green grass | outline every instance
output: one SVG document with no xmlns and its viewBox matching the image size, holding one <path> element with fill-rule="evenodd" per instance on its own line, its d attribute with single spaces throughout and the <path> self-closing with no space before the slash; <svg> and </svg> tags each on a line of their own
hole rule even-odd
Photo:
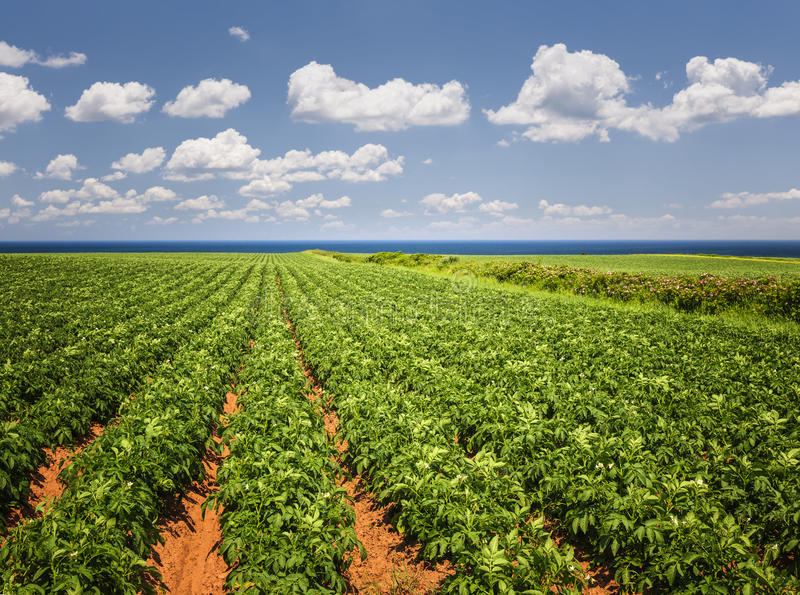
<svg viewBox="0 0 800 595">
<path fill-rule="evenodd" d="M 674 276 L 679 275 L 689 275 L 698 276 L 703 273 L 710 273 L 721 276 L 757 278 L 767 276 L 774 276 L 784 280 L 800 279 L 800 259 L 779 258 L 733 257 L 708 255 L 660 254 L 633 254 L 629 255 L 455 255 L 463 262 L 514 262 L 527 261 L 550 265 L 560 264 L 601 270 Z M 368 254 L 347 254 L 360 259 Z"/>
</svg>

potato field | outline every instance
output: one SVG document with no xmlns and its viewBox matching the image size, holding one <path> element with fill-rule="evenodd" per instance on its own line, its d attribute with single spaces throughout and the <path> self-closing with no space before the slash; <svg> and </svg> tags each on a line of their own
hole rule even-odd
<svg viewBox="0 0 800 595">
<path fill-rule="evenodd" d="M 305 254 L 0 255 L 0 505 L 3 519 L 0 565 L 2 593 L 426 593 L 788 593 L 800 589 L 800 334 L 796 322 L 694 313 L 480 283 L 476 279 Z M 189 524 L 216 532 L 199 559 L 173 569 L 165 560 L 185 558 L 172 525 L 189 498 L 205 513 Z M 188 587 L 175 581 L 213 559 L 221 570 Z M 54 491 L 37 497 L 47 467 L 57 476 Z M 371 510 L 379 520 L 364 522 Z"/>
</svg>

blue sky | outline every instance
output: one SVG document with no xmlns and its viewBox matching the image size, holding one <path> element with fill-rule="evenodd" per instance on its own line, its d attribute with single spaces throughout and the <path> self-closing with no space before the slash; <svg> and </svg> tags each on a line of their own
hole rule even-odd
<svg viewBox="0 0 800 595">
<path fill-rule="evenodd" d="M 398 2 L 99 2 L 61 3 L 32 1 L 7 6 L 0 27 L 0 234 L 2 240 L 121 239 L 425 239 L 720 238 L 797 239 L 800 226 L 800 45 L 796 34 L 800 5 L 794 2 L 556 3 Z"/>
</svg>

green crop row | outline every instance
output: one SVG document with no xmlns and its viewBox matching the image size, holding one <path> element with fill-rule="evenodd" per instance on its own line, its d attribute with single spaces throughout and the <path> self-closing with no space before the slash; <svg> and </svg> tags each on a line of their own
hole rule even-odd
<svg viewBox="0 0 800 595">
<path fill-rule="evenodd" d="M 19 420 L 4 422 L 0 426 L 0 510 L 4 511 L 23 500 L 28 490 L 30 473 L 45 460 L 42 447 L 70 443 L 86 433 L 93 420 L 104 421 L 114 414 L 119 406 L 131 393 L 144 385 L 149 374 L 217 314 L 246 281 L 251 271 L 251 267 L 225 274 L 208 285 L 197 286 L 186 298 L 151 310 L 146 320 L 147 332 L 120 343 L 107 353 L 98 353 L 88 358 L 78 373 L 65 379 L 30 407 Z"/>
<path fill-rule="evenodd" d="M 346 491 L 335 483 L 341 470 L 332 457 L 336 452 L 328 438 L 318 412 L 305 396 L 306 380 L 298 364 L 296 349 L 280 308 L 277 286 L 272 273 L 264 298 L 255 334 L 256 341 L 238 378 L 240 412 L 229 418 L 222 441 L 231 451 L 216 475 L 220 488 L 207 505 L 222 506 L 221 522 L 224 535 L 221 551 L 225 560 L 232 568 L 226 584 L 232 592 L 265 593 L 343 593 L 347 589 L 342 574 L 355 547 L 360 547 L 353 530 L 354 513 L 347 501 Z"/>
<path fill-rule="evenodd" d="M 69 378 L 81 373 L 87 360 L 99 353 L 108 353 L 118 346 L 129 342 L 138 335 L 152 333 L 152 312 L 179 301 L 185 296 L 193 295 L 195 290 L 212 282 L 224 269 L 203 269 L 199 268 L 174 277 L 170 275 L 166 278 L 143 275 L 138 279 L 138 286 L 127 291 L 125 298 L 117 300 L 101 296 L 78 305 L 61 305 L 73 322 L 69 331 L 62 327 L 61 342 L 52 333 L 44 332 L 43 327 L 37 327 L 36 331 L 18 339 L 24 348 L 9 356 L 0 370 L 0 411 L 3 420 L 19 417 L 26 408 Z M 34 319 L 42 320 L 45 316 L 36 315 Z M 160 287 L 161 291 L 153 291 L 152 287 Z"/>
<path fill-rule="evenodd" d="M 152 592 L 153 568 L 148 568 L 146 560 L 154 543 L 159 539 L 158 519 L 170 500 L 203 474 L 202 459 L 233 370 L 238 368 L 249 342 L 255 318 L 253 310 L 263 279 L 260 274 L 250 274 L 222 310 L 220 302 L 199 307 L 214 313 L 204 330 L 160 368 L 150 385 L 121 408 L 119 423 L 109 427 L 91 446 L 84 450 L 62 474 L 67 486 L 63 494 L 44 515 L 14 528 L 0 552 L 4 592 L 19 593 L 125 593 Z"/>
</svg>

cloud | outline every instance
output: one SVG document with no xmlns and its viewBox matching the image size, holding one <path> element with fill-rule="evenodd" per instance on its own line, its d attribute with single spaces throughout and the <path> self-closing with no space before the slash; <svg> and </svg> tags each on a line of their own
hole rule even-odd
<svg viewBox="0 0 800 595">
<path fill-rule="evenodd" d="M 271 197 L 291 189 L 294 183 L 332 179 L 354 182 L 378 182 L 403 173 L 404 157 L 390 158 L 387 149 L 383 145 L 367 144 L 360 147 L 351 155 L 341 151 L 325 151 L 315 154 L 308 150 L 290 150 L 282 156 L 271 159 L 259 159 L 260 150 L 249 145 L 246 138 L 233 128 L 218 133 L 214 138 L 199 138 L 183 141 L 174 152 L 165 169 L 165 179 L 181 181 L 207 180 L 219 177 L 249 181 L 238 190 L 240 195 L 257 198 Z"/>
<path fill-rule="evenodd" d="M 139 174 L 148 172 L 160 166 L 166 157 L 166 151 L 161 147 L 146 148 L 141 154 L 133 153 L 129 153 L 111 164 L 111 168 L 117 170 L 121 170 L 127 173 Z"/>
<path fill-rule="evenodd" d="M 211 219 L 241 220 L 247 223 L 255 223 L 259 222 L 259 216 L 250 214 L 246 208 L 241 209 L 231 210 L 221 210 L 211 209 L 204 213 L 197 214 L 192 220 L 193 223 L 200 223 L 205 220 Z"/>
<path fill-rule="evenodd" d="M 161 186 L 154 186 L 149 188 L 141 195 L 141 199 L 145 202 L 162 202 L 174 200 L 178 197 L 173 190 L 165 188 Z"/>
<path fill-rule="evenodd" d="M 464 229 L 474 227 L 478 220 L 477 218 L 469 216 L 470 217 L 461 217 L 455 221 L 438 221 L 432 222 L 427 226 L 431 229 L 440 230 L 453 230 Z"/>
<path fill-rule="evenodd" d="M 424 160 L 423 159 L 422 164 L 426 165 L 430 165 L 433 164 L 433 160 L 432 158 L 428 158 Z"/>
<path fill-rule="evenodd" d="M 409 216 L 413 213 L 406 211 L 397 211 L 393 209 L 386 209 L 381 212 L 381 217 L 388 218 L 397 218 Z"/>
<path fill-rule="evenodd" d="M 42 202 L 55 203 L 67 203 L 72 196 L 73 191 L 57 189 L 53 189 L 41 193 L 38 199 Z"/>
<path fill-rule="evenodd" d="M 505 139 L 500 139 L 502 140 L 497 141 L 496 145 L 504 148 L 511 146 L 509 141 Z"/>
<path fill-rule="evenodd" d="M 574 142 L 593 135 L 603 141 L 608 141 L 610 129 L 631 131 L 651 139 L 671 142 L 677 140 L 683 131 L 692 131 L 712 123 L 726 122 L 745 117 L 762 118 L 800 114 L 800 81 L 786 82 L 779 87 L 767 88 L 767 79 L 772 70 L 759 64 L 731 58 L 723 58 L 712 61 L 703 56 L 695 56 L 685 65 L 689 85 L 675 94 L 670 104 L 660 108 L 647 104 L 631 107 L 627 102 L 631 78 L 625 75 L 618 63 L 607 56 L 589 51 L 569 52 L 563 43 L 551 46 L 540 46 L 531 65 L 533 73 L 524 83 L 515 101 L 498 109 L 484 111 L 490 122 L 500 125 L 528 126 L 522 136 L 536 142 Z"/>
<path fill-rule="evenodd" d="M 72 195 L 77 198 L 89 200 L 99 198 L 107 199 L 119 197 L 119 193 L 111 187 L 101 182 L 95 178 L 88 178 L 83 181 L 82 187 L 78 190 L 73 192 Z"/>
<path fill-rule="evenodd" d="M 588 206 L 584 205 L 572 206 L 561 203 L 550 204 L 545 200 L 539 200 L 539 209 L 543 210 L 545 216 L 571 217 L 592 217 L 610 214 L 612 209 L 606 206 Z"/>
<path fill-rule="evenodd" d="M 281 157 L 265 160 L 258 159 L 261 150 L 249 146 L 245 137 L 232 128 L 220 133 L 213 139 L 201 138 L 184 141 L 175 151 L 167 164 L 165 177 L 172 180 L 185 181 L 211 179 L 217 177 L 251 180 L 239 189 L 239 194 L 250 197 L 270 197 L 291 189 L 293 183 L 329 179 L 338 179 L 351 182 L 382 181 L 403 172 L 403 157 L 390 159 L 386 148 L 381 145 L 365 144 L 350 155 L 342 151 L 324 151 L 315 155 L 309 150 L 291 150 Z"/>
<path fill-rule="evenodd" d="M 295 204 L 299 207 L 304 208 L 335 209 L 345 207 L 349 207 L 351 204 L 351 199 L 347 196 L 343 196 L 335 200 L 325 200 L 323 194 L 319 193 L 310 196 L 304 199 L 297 200 Z"/>
<path fill-rule="evenodd" d="M 34 203 L 23 198 L 17 194 L 12 197 L 11 202 L 12 206 L 16 207 L 14 211 L 9 208 L 0 209 L 0 219 L 6 219 L 8 224 L 13 224 L 17 223 L 22 219 L 31 217 L 32 213 L 30 208 Z"/>
<path fill-rule="evenodd" d="M 506 125 L 525 125 L 530 127 L 523 135 L 534 141 L 556 140 L 561 141 L 575 141 L 595 133 L 602 140 L 607 140 L 607 129 L 602 124 L 602 118 L 619 109 L 624 103 L 622 96 L 629 88 L 627 78 L 616 62 L 604 55 L 585 51 L 570 53 L 564 44 L 557 44 L 551 47 L 543 45 L 538 49 L 531 66 L 533 73 L 524 83 L 515 102 L 496 110 L 483 110 L 491 123 Z"/>
<path fill-rule="evenodd" d="M 12 205 L 22 208 L 32 206 L 34 205 L 34 202 L 25 199 L 16 193 L 12 198 Z"/>
<path fill-rule="evenodd" d="M 25 50 L 9 44 L 4 41 L 0 41 L 0 66 L 16 68 L 20 67 L 28 63 L 32 63 L 51 68 L 60 68 L 69 66 L 86 64 L 87 56 L 82 53 L 72 51 L 69 55 L 58 55 L 50 56 L 44 59 L 40 59 L 34 50 Z"/>
<path fill-rule="evenodd" d="M 111 120 L 123 123 L 131 123 L 135 121 L 136 116 L 149 110 L 154 102 L 155 90 L 145 84 L 137 82 L 128 82 L 124 84 L 105 82 L 96 82 L 84 91 L 76 104 L 65 108 L 66 117 L 79 122 L 85 122 Z"/>
<path fill-rule="evenodd" d="M 420 201 L 426 207 L 425 212 L 426 215 L 437 214 L 442 214 L 453 211 L 456 212 L 463 212 L 465 207 L 471 204 L 481 202 L 482 198 L 476 192 L 468 192 L 461 194 L 456 193 L 450 196 L 440 193 L 429 194 Z"/>
<path fill-rule="evenodd" d="M 339 122 L 353 124 L 358 131 L 378 131 L 401 130 L 414 126 L 447 126 L 460 124 L 468 118 L 470 107 L 465 95 L 465 88 L 460 82 L 453 80 L 441 86 L 426 83 L 415 85 L 400 78 L 393 79 L 373 89 L 365 85 L 337 76 L 331 65 L 311 62 L 290 75 L 287 102 L 292 108 L 291 115 L 294 119 L 310 123 Z"/>
<path fill-rule="evenodd" d="M 15 172 L 18 168 L 16 164 L 12 162 L 6 161 L 0 161 L 0 177 L 5 177 L 9 176 Z"/>
<path fill-rule="evenodd" d="M 148 203 L 175 200 L 177 195 L 172 190 L 159 186 L 150 187 L 141 195 L 134 190 L 130 190 L 123 196 L 113 188 L 94 178 L 87 178 L 79 189 L 55 189 L 42 192 L 39 197 L 40 202 L 65 204 L 74 199 L 80 199 L 73 202 L 70 206 L 75 205 L 76 210 L 75 214 L 87 212 L 141 212 L 145 210 Z M 94 201 L 98 199 L 105 202 L 93 206 L 89 203 L 79 201 Z"/>
<path fill-rule="evenodd" d="M 229 35 L 236 37 L 243 42 L 247 41 L 251 38 L 249 34 L 243 27 L 237 26 L 231 26 L 228 30 Z"/>
<path fill-rule="evenodd" d="M 494 200 L 487 203 L 483 203 L 478 206 L 479 210 L 496 217 L 503 217 L 505 211 L 518 209 L 519 205 L 516 203 L 507 202 L 498 200 Z"/>
<path fill-rule="evenodd" d="M 36 61 L 36 52 L 29 50 L 25 50 L 9 44 L 4 41 L 0 41 L 0 66 L 6 67 L 17 68 L 22 66 L 29 62 Z"/>
<path fill-rule="evenodd" d="M 224 207 L 226 204 L 215 195 L 203 195 L 193 199 L 187 199 L 177 204 L 174 208 L 177 210 L 200 210 L 219 209 Z"/>
<path fill-rule="evenodd" d="M 213 138 L 202 137 L 183 141 L 175 150 L 166 167 L 166 179 L 182 181 L 209 179 L 219 175 L 236 179 L 247 179 L 261 151 L 247 144 L 247 138 L 234 129 L 230 128 L 219 133 Z"/>
<path fill-rule="evenodd" d="M 342 231 L 352 229 L 355 227 L 353 224 L 346 224 L 342 221 L 337 219 L 338 220 L 332 220 L 322 224 L 320 227 L 321 230 L 329 231 L 333 230 L 338 231 Z"/>
<path fill-rule="evenodd" d="M 284 219 L 291 219 L 301 221 L 309 220 L 310 214 L 307 209 L 297 205 L 296 203 L 287 200 L 280 203 L 275 207 L 277 215 Z"/>
<path fill-rule="evenodd" d="M 100 178 L 102 182 L 110 182 L 122 180 L 127 178 L 127 173 L 120 171 L 116 171 L 112 173 L 105 175 Z"/>
<path fill-rule="evenodd" d="M 163 218 L 159 216 L 155 216 L 145 224 L 150 225 L 168 225 L 174 223 L 178 221 L 178 217 L 173 217 Z"/>
<path fill-rule="evenodd" d="M 771 201 L 778 200 L 789 200 L 800 199 L 800 189 L 793 188 L 789 190 L 781 192 L 755 193 L 746 192 L 734 193 L 725 193 L 721 195 L 721 199 L 712 202 L 709 206 L 711 208 L 738 208 L 764 204 Z"/>
<path fill-rule="evenodd" d="M 267 175 L 257 180 L 254 180 L 239 188 L 239 195 L 250 197 L 269 197 L 289 190 L 293 187 L 289 182 L 282 180 L 274 180 Z"/>
<path fill-rule="evenodd" d="M 33 176 L 37 179 L 49 178 L 63 180 L 71 180 L 73 171 L 75 170 L 82 169 L 76 156 L 72 154 L 60 154 L 50 161 L 46 168 L 44 173 L 38 172 Z"/>
<path fill-rule="evenodd" d="M 251 210 L 257 210 L 261 211 L 265 210 L 269 210 L 273 208 L 270 204 L 262 200 L 256 199 L 252 199 L 247 203 L 246 209 Z"/>
<path fill-rule="evenodd" d="M 28 78 L 0 72 L 0 139 L 3 131 L 14 131 L 17 125 L 24 122 L 41 120 L 42 113 L 52 108 L 43 95 L 38 94 L 30 87 Z"/>
<path fill-rule="evenodd" d="M 533 223 L 534 220 L 532 218 L 528 218 L 511 216 L 506 215 L 501 217 L 498 222 L 503 225 L 511 226 L 518 225 L 527 225 Z"/>
<path fill-rule="evenodd" d="M 37 64 L 47 67 L 56 68 L 56 69 L 71 66 L 82 65 L 87 62 L 87 58 L 86 54 L 73 51 L 66 55 L 60 55 L 50 56 L 42 61 L 38 61 Z"/>
<path fill-rule="evenodd" d="M 136 198 L 121 197 L 117 196 L 109 200 L 105 200 L 94 203 L 82 203 L 79 209 L 79 213 L 84 214 L 137 214 L 146 211 L 147 207 L 141 201 Z"/>
<path fill-rule="evenodd" d="M 32 217 L 32 221 L 45 221 L 65 217 L 72 217 L 82 214 L 138 214 L 147 210 L 147 206 L 137 196 L 120 196 L 116 194 L 106 199 L 95 202 L 83 202 L 76 200 L 58 208 L 52 203 Z M 76 196 L 83 193 L 79 191 L 74 193 Z M 97 194 L 91 198 L 98 198 Z"/>
<path fill-rule="evenodd" d="M 228 79 L 217 80 L 210 78 L 201 81 L 196 87 L 190 86 L 184 87 L 179 93 L 176 100 L 165 104 L 162 111 L 171 116 L 186 118 L 208 117 L 213 118 L 222 118 L 228 110 L 235 108 L 249 100 L 251 96 L 250 91 L 247 86 L 235 83 Z"/>
<path fill-rule="evenodd" d="M 390 159 L 386 146 L 370 143 L 359 147 L 353 154 L 349 155 L 343 151 L 324 151 L 313 155 L 309 149 L 288 151 L 283 157 L 266 160 L 260 160 L 254 164 L 251 174 L 254 178 L 264 177 L 270 180 L 283 180 L 289 182 L 296 182 L 327 179 L 338 179 L 351 182 L 383 182 L 387 177 L 400 175 L 403 171 L 404 157 Z"/>
</svg>

